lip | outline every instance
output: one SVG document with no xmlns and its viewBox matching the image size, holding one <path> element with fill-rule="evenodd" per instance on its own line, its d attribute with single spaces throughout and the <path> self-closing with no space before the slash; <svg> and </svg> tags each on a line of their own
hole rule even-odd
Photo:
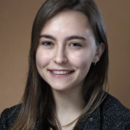
<svg viewBox="0 0 130 130">
<path fill-rule="evenodd" d="M 65 69 L 48 69 L 48 71 L 73 71 L 75 70 Z"/>
<path fill-rule="evenodd" d="M 49 70 L 50 75 L 56 78 L 63 78 L 68 77 L 74 73 L 74 70 L 61 69 L 60 70 L 58 69 L 52 69 L 50 70 L 49 68 L 48 72 Z M 51 72 L 53 71 L 73 71 L 71 73 L 65 74 L 55 74 Z"/>
</svg>

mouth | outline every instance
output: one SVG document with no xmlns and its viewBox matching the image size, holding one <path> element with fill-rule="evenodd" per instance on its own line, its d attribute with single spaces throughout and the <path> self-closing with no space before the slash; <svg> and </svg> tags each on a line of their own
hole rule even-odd
<svg viewBox="0 0 130 130">
<path fill-rule="evenodd" d="M 59 71 L 53 70 L 55 71 L 51 70 L 52 73 L 55 74 L 62 75 L 69 74 L 73 72 L 75 71 Z"/>
<path fill-rule="evenodd" d="M 58 77 L 63 77 L 61 76 L 65 77 L 63 76 L 68 76 L 72 74 L 73 72 L 74 74 L 74 70 L 47 70 L 49 71 L 51 75 L 55 77 L 55 76 Z"/>
</svg>

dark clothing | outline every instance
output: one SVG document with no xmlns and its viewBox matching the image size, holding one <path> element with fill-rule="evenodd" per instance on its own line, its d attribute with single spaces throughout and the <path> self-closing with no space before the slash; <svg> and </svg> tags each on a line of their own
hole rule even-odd
<svg viewBox="0 0 130 130">
<path fill-rule="evenodd" d="M 94 111 L 89 117 L 85 117 L 81 120 L 79 124 L 75 129 L 76 130 L 130 130 L 130 110 L 126 108 L 116 99 L 110 95 L 108 94 L 107 96 L 101 105 L 96 109 Z M 7 130 L 13 123 L 19 110 L 20 105 L 18 105 L 4 110 L 1 115 L 0 122 L 0 130 Z M 46 130 L 42 127 L 44 126 L 37 121 L 36 125 L 35 130 Z M 19 109 L 16 109 L 17 108 Z"/>
</svg>

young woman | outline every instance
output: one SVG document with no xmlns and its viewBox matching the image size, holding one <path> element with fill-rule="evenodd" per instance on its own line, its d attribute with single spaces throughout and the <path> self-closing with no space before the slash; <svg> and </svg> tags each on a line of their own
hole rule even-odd
<svg viewBox="0 0 130 130">
<path fill-rule="evenodd" d="M 74 130 L 130 130 L 130 111 L 126 108 L 116 99 L 107 93 L 108 83 L 108 47 L 106 33 L 104 23 L 100 11 L 93 0 L 47 0 L 40 9 L 34 21 L 32 32 L 31 47 L 29 57 L 29 69 L 26 87 L 21 104 L 5 110 L 1 115 L 0 126 L 0 130 Z"/>
</svg>

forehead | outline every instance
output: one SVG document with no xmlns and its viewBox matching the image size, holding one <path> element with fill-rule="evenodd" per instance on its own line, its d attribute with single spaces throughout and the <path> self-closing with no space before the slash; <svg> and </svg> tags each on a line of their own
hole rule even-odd
<svg viewBox="0 0 130 130">
<path fill-rule="evenodd" d="M 76 34 L 81 35 L 83 36 L 86 32 L 90 32 L 91 31 L 92 33 L 92 30 L 90 26 L 88 18 L 82 13 L 77 11 L 67 10 L 68 11 L 64 11 L 58 14 L 52 18 L 46 23 L 41 32 L 41 34 L 45 34 L 45 33 L 53 35 L 59 34 L 57 35 L 64 34 L 69 35 L 73 34 L 78 35 Z"/>
</svg>

